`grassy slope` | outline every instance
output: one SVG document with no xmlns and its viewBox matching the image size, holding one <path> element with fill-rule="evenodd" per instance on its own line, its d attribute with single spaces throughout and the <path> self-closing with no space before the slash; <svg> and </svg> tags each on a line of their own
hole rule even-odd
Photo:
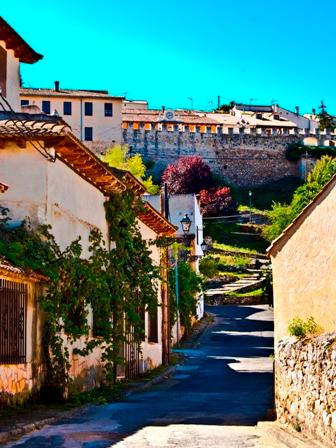
<svg viewBox="0 0 336 448">
<path fill-rule="evenodd" d="M 216 223 L 207 221 L 205 225 L 205 234 L 212 236 L 214 243 L 214 248 L 231 251 L 255 254 L 260 253 L 264 253 L 268 245 L 268 242 L 258 235 L 243 234 L 241 224 L 236 224 Z"/>
<path fill-rule="evenodd" d="M 273 202 L 289 203 L 291 200 L 295 189 L 302 184 L 301 180 L 292 176 L 291 176 L 265 184 L 261 186 L 252 188 L 247 188 L 231 187 L 233 195 L 238 204 L 249 207 L 249 190 L 253 191 L 252 192 L 251 200 L 252 206 L 260 210 L 266 210 L 271 208 Z"/>
<path fill-rule="evenodd" d="M 214 247 L 219 249 L 237 252 L 242 252 L 254 254 L 259 253 L 264 253 L 269 243 L 259 235 L 253 235 L 245 234 L 242 230 L 241 224 L 231 224 L 205 221 L 205 234 L 212 236 L 214 243 Z M 267 210 L 271 209 L 273 202 L 281 202 L 289 203 L 296 188 L 303 183 L 297 178 L 292 176 L 268 183 L 258 187 L 251 188 L 252 193 L 251 200 L 252 207 L 251 212 L 258 214 L 267 214 Z M 245 211 L 250 209 L 249 188 L 231 187 L 233 196 L 237 203 L 239 211 Z"/>
</svg>

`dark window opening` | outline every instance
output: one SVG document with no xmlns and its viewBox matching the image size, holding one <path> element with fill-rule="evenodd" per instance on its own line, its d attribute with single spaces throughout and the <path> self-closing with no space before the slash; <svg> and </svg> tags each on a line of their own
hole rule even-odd
<svg viewBox="0 0 336 448">
<path fill-rule="evenodd" d="M 84 140 L 87 141 L 92 141 L 93 139 L 93 128 L 91 127 L 85 127 L 84 130 Z"/>
<path fill-rule="evenodd" d="M 42 102 L 42 111 L 46 114 L 50 114 L 50 109 L 51 111 L 50 105 L 50 101 L 44 100 Z"/>
<path fill-rule="evenodd" d="M 93 103 L 91 102 L 85 102 L 84 105 L 84 112 L 85 116 L 92 116 L 93 114 Z"/>
<path fill-rule="evenodd" d="M 27 285 L 10 281 L 4 279 L 0 279 L 0 364 L 20 364 L 26 362 L 26 337 L 27 305 Z"/>
<path fill-rule="evenodd" d="M 92 335 L 94 337 L 100 337 L 104 336 L 105 330 L 106 320 L 106 316 L 105 314 L 103 318 L 100 311 L 99 313 L 93 308 L 92 313 L 93 311 L 93 316 Z"/>
<path fill-rule="evenodd" d="M 114 116 L 113 115 L 113 104 L 111 103 L 105 103 L 104 106 L 104 115 L 110 117 Z"/>
<path fill-rule="evenodd" d="M 148 342 L 157 343 L 158 341 L 158 310 L 156 309 L 153 311 L 148 313 Z"/>
<path fill-rule="evenodd" d="M 280 116 L 278 115 L 274 115 L 274 120 L 280 120 Z"/>
<path fill-rule="evenodd" d="M 28 106 L 29 104 L 29 100 L 21 100 L 21 106 Z"/>
<path fill-rule="evenodd" d="M 72 113 L 72 103 L 68 101 L 65 101 L 63 104 L 63 114 L 66 115 L 71 115 Z"/>
</svg>

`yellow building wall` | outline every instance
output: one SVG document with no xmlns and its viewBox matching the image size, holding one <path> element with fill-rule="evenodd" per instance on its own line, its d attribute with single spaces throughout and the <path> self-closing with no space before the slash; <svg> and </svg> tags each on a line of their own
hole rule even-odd
<svg viewBox="0 0 336 448">
<path fill-rule="evenodd" d="M 325 332 L 336 331 L 336 201 L 336 186 L 319 202 L 281 249 L 271 257 L 273 269 L 274 295 L 275 337 L 276 342 L 288 335 L 288 324 L 293 318 L 298 317 L 305 319 L 312 316 Z"/>
</svg>

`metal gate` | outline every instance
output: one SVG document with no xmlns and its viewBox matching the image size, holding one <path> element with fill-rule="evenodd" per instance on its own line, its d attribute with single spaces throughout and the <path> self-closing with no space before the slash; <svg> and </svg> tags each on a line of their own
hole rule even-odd
<svg viewBox="0 0 336 448">
<path fill-rule="evenodd" d="M 139 343 L 134 341 L 134 334 L 132 326 L 126 324 L 125 333 L 125 337 L 126 341 L 124 344 L 124 349 L 125 371 L 125 378 L 130 379 L 136 378 L 140 373 L 140 362 L 141 358 L 140 353 Z"/>
<path fill-rule="evenodd" d="M 0 364 L 18 364 L 26 362 L 26 323 L 27 301 L 28 294 L 26 284 L 0 279 Z"/>
</svg>

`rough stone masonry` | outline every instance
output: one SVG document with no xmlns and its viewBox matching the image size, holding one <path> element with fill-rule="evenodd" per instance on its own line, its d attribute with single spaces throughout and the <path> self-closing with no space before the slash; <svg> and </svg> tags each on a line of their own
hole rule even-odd
<svg viewBox="0 0 336 448">
<path fill-rule="evenodd" d="M 326 333 L 319 336 L 301 339 L 287 338 L 279 342 L 275 357 L 275 393 L 277 416 L 281 423 L 290 423 L 298 430 L 307 432 L 322 440 L 325 446 L 336 447 L 336 333 Z"/>
<path fill-rule="evenodd" d="M 168 164 L 173 163 L 181 156 L 199 155 L 217 173 L 224 177 L 228 183 L 243 186 L 259 185 L 269 181 L 279 179 L 290 175 L 299 176 L 298 163 L 289 161 L 284 157 L 287 144 L 301 141 L 303 136 L 298 134 L 270 135 L 265 133 L 254 135 L 235 129 L 236 133 L 228 134 L 211 133 L 170 131 L 166 129 L 156 130 L 134 129 L 130 126 L 123 130 L 123 143 L 129 146 L 131 154 L 139 153 L 147 160 L 155 161 L 157 170 L 164 169 Z"/>
</svg>

